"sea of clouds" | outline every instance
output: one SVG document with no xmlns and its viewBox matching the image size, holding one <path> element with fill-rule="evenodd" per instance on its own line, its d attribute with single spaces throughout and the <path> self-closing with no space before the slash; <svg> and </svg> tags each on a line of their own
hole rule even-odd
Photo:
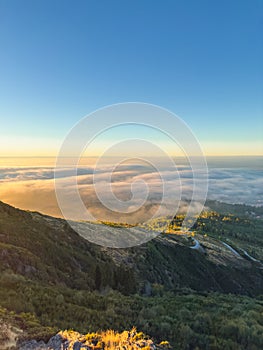
<svg viewBox="0 0 263 350">
<path fill-rule="evenodd" d="M 165 183 L 166 192 L 170 194 L 170 204 L 177 203 L 181 200 L 181 209 L 193 193 L 193 178 L 191 170 L 187 164 L 177 164 L 177 169 L 163 166 L 158 170 L 147 164 L 125 164 L 117 166 L 110 178 L 109 176 L 110 167 L 106 166 L 96 169 L 92 166 L 79 166 L 77 173 L 78 187 L 82 200 L 96 218 L 102 220 L 126 221 L 131 212 L 135 213 L 133 217 L 134 222 L 153 214 L 162 199 L 163 189 Z M 207 198 L 218 200 L 229 203 L 242 203 L 256 206 L 263 205 L 263 184 L 262 157 L 252 158 L 212 159 L 208 160 L 208 172 L 209 178 Z M 62 215 L 56 199 L 54 183 L 54 170 L 52 166 L 42 167 L 38 166 L 32 167 L 2 167 L 0 169 L 0 200 L 20 208 L 41 212 L 58 217 Z M 70 171 L 66 169 L 58 169 L 55 177 L 61 179 L 70 197 L 72 191 L 70 177 Z M 117 200 L 126 207 L 128 213 L 120 213 L 112 202 L 112 195 L 109 191 L 109 178 L 111 183 L 110 188 Z M 72 219 L 81 219 L 80 213 L 75 213 L 73 208 Z M 97 193 L 104 199 L 106 206 L 102 204 Z M 141 198 L 146 196 L 147 200 L 141 203 Z M 96 184 L 96 191 L 94 185 L 94 173 Z"/>
</svg>

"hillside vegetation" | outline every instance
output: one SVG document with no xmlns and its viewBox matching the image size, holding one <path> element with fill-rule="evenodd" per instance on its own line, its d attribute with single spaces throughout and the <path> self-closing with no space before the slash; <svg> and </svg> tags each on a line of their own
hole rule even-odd
<svg viewBox="0 0 263 350">
<path fill-rule="evenodd" d="M 201 242 L 203 251 L 192 249 L 193 243 L 190 238 L 166 233 L 141 246 L 127 249 L 106 249 L 90 243 L 73 232 L 64 220 L 49 217 L 36 213 L 21 211 L 0 202 L 0 315 L 1 323 L 18 329 L 19 344 L 33 339 L 47 341 L 62 329 L 74 329 L 83 334 L 109 329 L 123 332 L 136 326 L 138 330 L 148 334 L 156 344 L 168 339 L 173 349 L 261 349 L 263 329 L 263 274 L 259 262 L 250 260 L 245 255 L 238 257 L 221 243 L 222 239 L 233 245 L 241 253 L 242 248 L 257 259 L 261 260 L 262 238 L 262 220 L 245 213 L 241 215 L 220 213 L 214 211 L 203 213 L 198 220 L 193 232 L 194 238 Z M 179 226 L 181 218 L 176 216 L 174 224 Z M 0 337 L 4 343 L 6 331 Z"/>
</svg>

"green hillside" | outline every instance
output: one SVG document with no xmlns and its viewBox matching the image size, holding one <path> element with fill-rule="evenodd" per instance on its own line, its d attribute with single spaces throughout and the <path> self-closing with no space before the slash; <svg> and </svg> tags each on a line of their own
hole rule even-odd
<svg viewBox="0 0 263 350">
<path fill-rule="evenodd" d="M 24 331 L 19 335 L 20 341 L 27 339 L 47 340 L 61 329 L 74 329 L 82 333 L 110 329 L 121 331 L 135 326 L 158 341 L 167 339 L 175 349 L 248 349 L 262 349 L 263 315 L 263 272 L 260 263 L 241 255 L 242 248 L 259 260 L 262 247 L 261 235 L 262 219 L 251 218 L 250 214 L 238 216 L 230 214 L 231 222 L 224 215 L 217 212 L 204 213 L 198 220 L 194 231 L 195 237 L 200 242 L 202 249 L 192 249 L 193 245 L 190 238 L 169 234 L 162 234 L 155 239 L 141 246 L 127 249 L 108 249 L 91 244 L 75 233 L 64 220 L 16 209 L 0 202 L 0 302 L 1 308 L 0 317 L 2 324 L 10 324 Z M 222 229 L 225 242 L 232 243 L 240 254 L 238 258 L 222 242 Z M 181 218 L 176 218 L 178 226 Z M 240 229 L 246 227 L 245 233 Z M 226 229 L 231 223 L 231 229 Z"/>
</svg>

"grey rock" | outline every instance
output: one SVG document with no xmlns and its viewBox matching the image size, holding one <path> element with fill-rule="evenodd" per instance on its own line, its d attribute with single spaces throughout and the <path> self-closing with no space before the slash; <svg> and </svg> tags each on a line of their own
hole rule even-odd
<svg viewBox="0 0 263 350">
<path fill-rule="evenodd" d="M 31 341 L 27 341 L 21 344 L 18 349 L 21 350 L 41 350 L 48 349 L 47 345 L 44 342 L 44 341 L 37 342 L 36 340 L 29 340 Z"/>
<path fill-rule="evenodd" d="M 61 348 L 63 349 L 62 345 L 63 341 L 63 337 L 62 339 L 61 335 L 58 334 L 56 335 L 51 338 L 50 339 L 47 344 L 47 347 L 53 350 L 61 350 Z"/>
<path fill-rule="evenodd" d="M 73 346 L 73 350 L 81 350 L 82 343 L 78 341 L 76 342 L 75 342 Z"/>
</svg>

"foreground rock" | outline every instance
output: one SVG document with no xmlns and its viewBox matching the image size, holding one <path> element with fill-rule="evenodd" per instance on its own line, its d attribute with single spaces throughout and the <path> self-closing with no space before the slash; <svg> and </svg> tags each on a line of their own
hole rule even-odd
<svg viewBox="0 0 263 350">
<path fill-rule="evenodd" d="M 164 341 L 159 344 L 156 344 L 141 332 L 137 332 L 135 328 L 130 331 L 124 331 L 120 333 L 110 330 L 99 333 L 90 333 L 83 335 L 74 331 L 62 331 L 50 339 L 46 345 L 43 341 L 38 342 L 35 340 L 25 342 L 18 347 L 19 350 L 85 350 L 125 350 L 137 350 L 141 349 L 146 350 L 151 350 L 166 349 L 170 348 L 169 343 Z"/>
</svg>

